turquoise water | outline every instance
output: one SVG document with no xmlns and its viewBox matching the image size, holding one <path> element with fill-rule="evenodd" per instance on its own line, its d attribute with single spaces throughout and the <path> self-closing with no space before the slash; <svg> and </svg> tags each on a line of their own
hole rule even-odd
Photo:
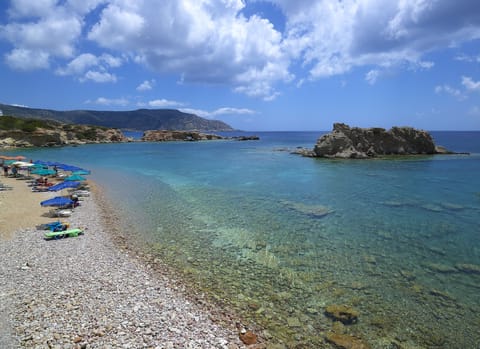
<svg viewBox="0 0 480 349">
<path fill-rule="evenodd" d="M 333 325 L 332 320 L 324 315 L 324 307 L 331 304 L 346 304 L 360 311 L 359 321 L 342 329 L 345 333 L 359 337 L 375 348 L 392 348 L 397 344 L 407 348 L 477 348 L 480 344 L 480 142 L 480 132 L 433 132 L 436 142 L 456 151 L 469 151 L 471 155 L 430 156 L 375 160 L 327 160 L 304 158 L 290 154 L 288 150 L 299 146 L 312 147 L 321 133 L 282 132 L 278 133 L 259 133 L 261 140 L 257 142 L 219 141 L 196 143 L 140 143 L 100 145 L 29 151 L 28 155 L 35 159 L 62 161 L 94 170 L 92 178 L 101 184 L 122 215 L 129 234 L 177 270 L 199 291 L 204 292 L 221 305 L 233 309 L 248 323 L 255 323 L 268 330 L 274 342 L 281 341 L 292 347 L 331 347 L 323 339 Z"/>
</svg>

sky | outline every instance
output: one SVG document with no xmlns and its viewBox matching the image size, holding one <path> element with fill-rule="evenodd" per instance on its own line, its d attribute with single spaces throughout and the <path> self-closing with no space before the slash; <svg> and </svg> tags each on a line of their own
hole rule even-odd
<svg viewBox="0 0 480 349">
<path fill-rule="evenodd" d="M 0 0 L 0 103 L 47 109 L 64 110 L 92 109 L 96 110 L 175 109 L 226 122 L 236 129 L 256 131 L 293 131 L 330 130 L 334 121 L 360 127 L 410 126 L 428 130 L 480 130 L 480 0 L 154 0 Z"/>
</svg>

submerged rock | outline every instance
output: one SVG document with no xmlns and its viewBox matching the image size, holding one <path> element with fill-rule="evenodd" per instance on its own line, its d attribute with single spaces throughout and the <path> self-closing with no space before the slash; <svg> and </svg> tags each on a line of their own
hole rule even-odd
<svg viewBox="0 0 480 349">
<path fill-rule="evenodd" d="M 339 158 L 355 158 L 360 159 L 369 158 L 381 155 L 401 155 L 430 154 L 443 153 L 450 153 L 444 148 L 437 151 L 436 146 L 431 136 L 428 132 L 408 127 L 394 127 L 387 131 L 382 128 L 365 128 L 351 127 L 342 123 L 334 123 L 332 132 L 319 138 L 315 146 L 313 151 L 316 157 Z"/>
<path fill-rule="evenodd" d="M 338 305 L 334 304 L 326 307 L 325 314 L 336 321 L 340 321 L 344 324 L 349 324 L 356 323 L 358 320 L 359 312 L 351 307 L 344 305 Z"/>
<path fill-rule="evenodd" d="M 298 212 L 307 215 L 312 216 L 316 218 L 321 218 L 326 216 L 329 214 L 335 212 L 327 206 L 319 205 L 309 205 L 302 203 L 284 200 L 280 202 L 287 208 Z"/>
<path fill-rule="evenodd" d="M 337 347 L 343 349 L 370 349 L 371 347 L 365 342 L 361 339 L 350 335 L 331 332 L 328 332 L 325 338 L 329 342 L 333 344 Z"/>
<path fill-rule="evenodd" d="M 450 273 L 454 273 L 458 271 L 457 269 L 451 266 L 437 263 L 430 263 L 426 265 L 428 268 L 434 272 L 441 273 L 445 273 L 443 274 Z"/>
<path fill-rule="evenodd" d="M 456 264 L 455 267 L 456 268 L 460 271 L 469 274 L 476 274 L 480 275 L 480 265 L 470 264 Z"/>
</svg>

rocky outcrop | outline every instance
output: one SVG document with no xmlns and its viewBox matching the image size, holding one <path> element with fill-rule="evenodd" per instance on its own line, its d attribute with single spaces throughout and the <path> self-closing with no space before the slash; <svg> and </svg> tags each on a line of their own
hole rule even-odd
<svg viewBox="0 0 480 349">
<path fill-rule="evenodd" d="M 408 127 L 394 127 L 387 131 L 382 128 L 365 128 L 351 127 L 342 123 L 335 123 L 332 132 L 319 138 L 315 146 L 311 155 L 316 157 L 339 158 L 368 158 L 383 155 L 402 155 L 425 154 L 433 154 L 437 153 L 436 147 L 432 138 L 428 132 Z"/>
<path fill-rule="evenodd" d="M 73 145 L 92 143 L 105 143 L 124 142 L 128 141 L 121 131 L 116 129 L 108 129 L 93 127 L 82 125 L 69 125 L 66 127 L 62 126 L 47 129 L 45 128 L 38 128 L 33 131 L 11 130 L 0 130 L 0 148 L 4 147 L 47 147 Z"/>
<path fill-rule="evenodd" d="M 215 140 L 224 139 L 224 137 L 213 134 L 207 134 L 195 131 L 182 131 L 160 130 L 149 130 L 145 131 L 141 139 L 143 141 L 157 142 L 174 141 L 194 141 L 211 140 Z"/>
</svg>

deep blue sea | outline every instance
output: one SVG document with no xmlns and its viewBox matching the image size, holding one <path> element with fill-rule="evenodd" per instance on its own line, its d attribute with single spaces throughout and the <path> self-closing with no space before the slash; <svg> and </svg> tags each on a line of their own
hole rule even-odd
<svg viewBox="0 0 480 349">
<path fill-rule="evenodd" d="M 431 132 L 437 143 L 457 152 L 470 152 L 470 155 L 443 155 L 367 160 L 330 160 L 306 158 L 289 153 L 298 146 L 312 148 L 322 132 L 257 132 L 260 141 L 227 141 L 107 144 L 21 151 L 34 159 L 58 161 L 92 169 L 91 178 L 100 184 L 124 220 L 119 223 L 127 234 L 176 270 L 198 292 L 202 292 L 215 302 L 236 312 L 244 321 L 265 328 L 274 342 L 282 342 L 288 347 L 331 348 L 324 336 L 332 329 L 333 321 L 324 314 L 325 307 L 334 304 L 345 304 L 359 311 L 358 322 L 335 330 L 359 337 L 375 348 L 480 348 L 480 132 Z"/>
</svg>

